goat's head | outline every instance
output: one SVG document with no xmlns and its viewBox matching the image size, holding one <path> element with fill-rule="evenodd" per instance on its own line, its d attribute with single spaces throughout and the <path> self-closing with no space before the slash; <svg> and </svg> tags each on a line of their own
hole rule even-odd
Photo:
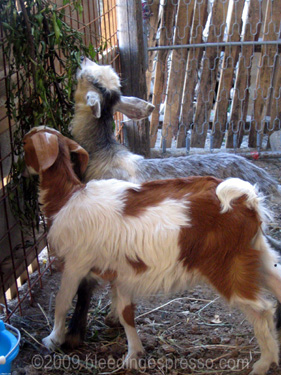
<svg viewBox="0 0 281 375">
<path fill-rule="evenodd" d="M 85 57 L 81 63 L 81 69 L 78 70 L 77 75 L 78 82 L 75 94 L 75 99 L 76 105 L 90 108 L 94 117 L 96 118 L 100 118 L 105 107 L 107 111 L 113 110 L 113 106 L 120 100 L 120 80 L 117 74 L 110 65 L 105 65 L 107 66 L 99 65 Z"/>
<path fill-rule="evenodd" d="M 43 126 L 39 126 L 32 129 L 24 136 L 23 140 L 26 166 L 30 174 L 38 174 L 47 170 L 55 163 L 58 158 L 60 153 L 70 160 L 70 154 L 73 153 L 78 157 L 79 170 L 75 170 L 75 171 L 79 178 L 85 171 L 88 165 L 89 155 L 78 143 L 64 136 L 57 130 Z"/>
</svg>

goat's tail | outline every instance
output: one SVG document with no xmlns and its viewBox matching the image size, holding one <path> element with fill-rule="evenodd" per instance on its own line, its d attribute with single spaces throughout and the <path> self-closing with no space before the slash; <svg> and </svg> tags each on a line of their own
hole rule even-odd
<svg viewBox="0 0 281 375">
<path fill-rule="evenodd" d="M 264 198 L 261 194 L 259 194 L 255 186 L 252 185 L 248 182 L 235 178 L 230 178 L 219 184 L 216 190 L 216 193 L 221 203 L 221 213 L 224 213 L 232 209 L 232 201 L 242 196 L 246 196 L 245 204 L 250 208 L 255 210 L 257 212 L 262 223 L 266 223 L 269 219 L 273 219 L 271 213 L 263 204 Z M 278 300 L 277 317 L 277 329 L 281 331 L 281 273 L 280 256 L 281 254 L 271 249 L 265 236 L 264 236 L 262 228 L 259 229 L 255 236 L 252 240 L 251 247 L 256 250 L 260 250 L 261 272 L 261 277 L 264 285 L 274 293 Z"/>
<path fill-rule="evenodd" d="M 246 200 L 245 203 L 250 209 L 254 209 L 258 214 L 262 222 L 265 223 L 272 219 L 272 215 L 270 211 L 263 205 L 264 200 L 264 196 L 257 191 L 256 185 L 253 185 L 246 181 L 242 180 L 238 178 L 229 178 L 217 186 L 216 192 L 217 196 L 221 203 L 221 213 L 224 213 L 232 209 L 232 202 L 237 199 L 243 196 L 246 196 Z"/>
</svg>

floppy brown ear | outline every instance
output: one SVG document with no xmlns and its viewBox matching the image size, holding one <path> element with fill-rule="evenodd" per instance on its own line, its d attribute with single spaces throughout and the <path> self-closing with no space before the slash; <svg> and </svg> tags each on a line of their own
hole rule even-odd
<svg viewBox="0 0 281 375">
<path fill-rule="evenodd" d="M 78 159 L 79 167 L 79 172 L 81 173 L 77 173 L 78 177 L 80 177 L 81 178 L 87 168 L 89 160 L 89 155 L 87 151 L 83 148 L 76 142 L 68 138 L 66 138 L 69 149 L 71 153 L 75 153 L 77 155 Z"/>
<path fill-rule="evenodd" d="M 33 143 L 37 159 L 38 159 L 39 169 L 40 170 L 44 171 L 51 167 L 57 159 L 59 151 L 58 138 L 56 135 L 48 133 L 38 132 L 31 136 L 32 143 Z"/>
</svg>

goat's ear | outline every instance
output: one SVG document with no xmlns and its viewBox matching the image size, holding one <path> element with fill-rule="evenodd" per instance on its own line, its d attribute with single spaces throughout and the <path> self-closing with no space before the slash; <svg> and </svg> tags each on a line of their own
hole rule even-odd
<svg viewBox="0 0 281 375">
<path fill-rule="evenodd" d="M 101 116 L 101 98 L 99 94 L 97 92 L 93 91 L 88 91 L 86 97 L 87 105 L 90 106 L 94 117 L 96 118 L 100 118 Z"/>
<path fill-rule="evenodd" d="M 56 135 L 48 133 L 38 132 L 31 136 L 32 143 L 33 143 L 40 170 L 44 171 L 51 167 L 55 162 L 58 156 L 59 152 L 58 138 Z"/>
<path fill-rule="evenodd" d="M 75 153 L 78 159 L 78 170 L 77 172 L 77 167 L 76 165 L 75 171 L 79 178 L 83 178 L 82 177 L 88 165 L 89 160 L 89 156 L 88 152 L 77 143 L 74 141 L 68 138 L 66 138 L 67 140 L 68 146 L 71 153 Z"/>
<path fill-rule="evenodd" d="M 119 102 L 114 106 L 114 110 L 120 112 L 124 114 L 129 118 L 135 121 L 141 120 L 146 118 L 151 114 L 155 107 L 155 106 L 148 102 L 139 98 L 135 97 L 121 96 Z"/>
</svg>

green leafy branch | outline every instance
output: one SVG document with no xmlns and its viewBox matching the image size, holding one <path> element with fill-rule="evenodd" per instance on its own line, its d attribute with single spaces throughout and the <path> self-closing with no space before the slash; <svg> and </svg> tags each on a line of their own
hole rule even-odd
<svg viewBox="0 0 281 375">
<path fill-rule="evenodd" d="M 22 155 L 22 136 L 34 126 L 45 125 L 56 128 L 69 137 L 69 125 L 74 113 L 73 91 L 76 81 L 76 71 L 80 64 L 81 54 L 94 60 L 98 51 L 92 44 L 85 46 L 83 42 L 83 35 L 69 26 L 64 20 L 64 10 L 58 11 L 57 5 L 45 0 L 1 0 L 0 5 L 0 20 L 4 34 L 2 46 L 8 70 L 7 85 L 7 99 L 6 104 L 7 114 L 12 124 L 13 146 L 13 153 L 12 168 L 8 185 L 10 202 L 13 211 L 24 227 L 29 227 L 31 222 L 35 222 L 38 228 L 39 222 L 39 213 L 37 199 L 37 190 L 33 181 L 22 178 L 22 173 L 24 166 Z M 70 5 L 81 13 L 82 9 L 81 0 L 76 0 Z"/>
</svg>

